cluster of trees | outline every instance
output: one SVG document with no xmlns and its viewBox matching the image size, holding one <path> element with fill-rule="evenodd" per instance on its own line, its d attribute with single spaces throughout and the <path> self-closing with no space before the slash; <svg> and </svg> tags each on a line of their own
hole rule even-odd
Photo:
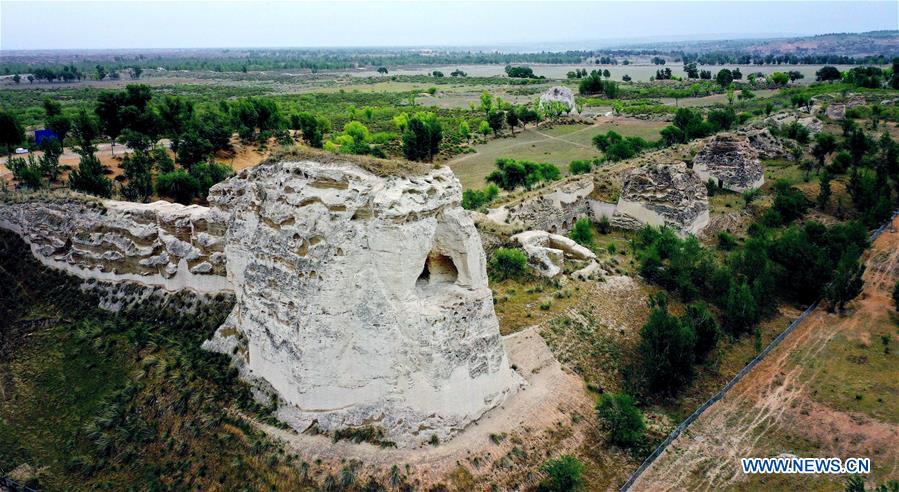
<svg viewBox="0 0 899 492">
<path fill-rule="evenodd" d="M 75 65 L 65 65 L 60 68 L 55 68 L 43 67 L 33 70 L 29 78 L 29 82 L 45 80 L 51 82 L 58 80 L 65 82 L 79 81 L 87 78 L 85 74 L 80 71 Z"/>
<path fill-rule="evenodd" d="M 528 78 L 532 79 L 543 78 L 545 77 L 539 77 L 535 75 L 532 68 L 524 66 L 518 66 L 506 65 L 504 70 L 508 77 L 513 78 Z"/>
<path fill-rule="evenodd" d="M 833 135 L 823 132 L 816 135 L 811 151 L 816 160 L 805 164 L 806 174 L 813 169 L 820 174 L 820 190 L 816 204 L 823 209 L 830 205 L 831 197 L 830 181 L 837 176 L 849 174 L 847 189 L 859 219 L 870 228 L 880 224 L 890 216 L 896 201 L 894 196 L 899 196 L 899 146 L 887 132 L 883 133 L 878 140 L 871 137 L 851 119 L 845 119 L 843 123 L 843 132 L 841 142 Z M 826 165 L 827 157 L 833 155 L 830 163 Z M 838 213 L 841 213 L 842 204 L 838 204 Z"/>
<path fill-rule="evenodd" d="M 539 182 L 549 182 L 559 179 L 561 172 L 558 167 L 550 163 L 541 163 L 525 160 L 517 160 L 509 158 L 500 158 L 496 160 L 496 169 L 487 176 L 486 180 L 509 192 L 521 186 L 528 190 Z"/>
<path fill-rule="evenodd" d="M 588 74 L 587 70 L 585 69 L 577 69 L 573 71 L 569 71 L 567 74 L 567 78 L 570 79 L 580 79 L 587 76 Z"/>
<path fill-rule="evenodd" d="M 800 56 L 793 54 L 770 54 L 764 55 L 754 54 L 738 51 L 717 51 L 705 53 L 677 53 L 677 57 L 687 63 L 697 63 L 701 65 L 725 65 L 730 64 L 751 65 L 793 65 L 804 64 L 808 65 L 837 64 L 885 64 L 888 60 L 881 55 L 856 58 L 842 55 L 808 55 Z"/>
<path fill-rule="evenodd" d="M 888 87 L 894 89 L 899 89 L 899 58 L 893 58 L 891 69 L 884 70 L 876 66 L 867 66 L 855 67 L 846 72 L 840 72 L 835 66 L 825 66 L 816 72 L 816 80 L 820 82 L 835 81 L 843 80 L 858 87 L 871 88 L 875 88 Z"/>
<path fill-rule="evenodd" d="M 523 129 L 527 124 L 539 121 L 545 116 L 554 117 L 569 112 L 573 109 L 561 102 L 551 101 L 535 108 L 528 105 L 514 105 L 504 101 L 498 97 L 494 98 L 490 93 L 483 91 L 480 97 L 480 109 L 484 112 L 486 119 L 480 122 L 479 132 L 485 135 L 492 131 L 494 135 L 498 135 L 501 130 L 507 126 L 511 129 L 514 137 L 515 127 L 520 125 Z"/>
<path fill-rule="evenodd" d="M 687 108 L 680 108 L 676 110 L 672 125 L 665 127 L 661 132 L 662 141 L 664 145 L 672 145 L 678 143 L 684 143 L 693 139 L 705 137 L 719 131 L 728 130 L 738 123 L 738 116 L 731 107 L 723 109 L 711 110 L 705 118 L 700 111 Z"/>
<path fill-rule="evenodd" d="M 774 230 L 759 222 L 751 227 L 751 235 L 742 246 L 729 246 L 733 249 L 721 264 L 694 237 L 680 238 L 670 229 L 643 228 L 634 241 L 642 276 L 676 294 L 688 305 L 683 316 L 675 317 L 668 313 L 666 296 L 655 296 L 652 301 L 652 313 L 641 333 L 641 361 L 633 372 L 648 390 L 672 393 L 692 380 L 694 363 L 702 360 L 714 347 L 721 333 L 736 337 L 752 332 L 761 319 L 774 313 L 778 299 L 807 304 L 824 294 L 833 308 L 840 308 L 859 292 L 863 267 L 857 260 L 868 241 L 867 230 L 860 222 L 851 222 L 827 227 L 815 221 Z M 721 330 L 709 306 L 694 300 L 707 299 L 720 312 Z"/>
<path fill-rule="evenodd" d="M 630 137 L 624 137 L 612 130 L 604 134 L 598 134 L 592 138 L 592 142 L 597 149 L 604 153 L 604 159 L 613 162 L 631 158 L 635 156 L 646 149 L 656 146 L 655 143 L 649 142 L 642 138 L 634 136 Z"/>
<path fill-rule="evenodd" d="M 611 74 L 607 71 L 592 70 L 590 74 L 582 78 L 578 85 L 579 93 L 583 95 L 603 95 L 608 98 L 613 99 L 618 97 L 620 92 L 618 84 L 608 79 Z"/>
</svg>

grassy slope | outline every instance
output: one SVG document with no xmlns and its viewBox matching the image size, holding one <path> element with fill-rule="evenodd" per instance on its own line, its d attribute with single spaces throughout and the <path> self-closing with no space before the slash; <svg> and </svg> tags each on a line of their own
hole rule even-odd
<svg viewBox="0 0 899 492">
<path fill-rule="evenodd" d="M 3 232 L 0 236 L 0 279 L 7 287 L 0 309 L 4 324 L 0 338 L 0 467 L 8 472 L 24 464 L 34 470 L 30 482 L 46 490 L 196 488 L 208 490 L 240 488 L 250 481 L 261 488 L 274 487 L 297 489 L 314 484 L 302 481 L 299 465 L 231 411 L 237 409 L 264 417 L 265 411 L 252 403 L 245 385 L 236 381 L 234 370 L 228 368 L 225 357 L 200 350 L 199 345 L 220 322 L 227 305 L 185 317 L 166 309 L 115 315 L 92 308 L 97 300 L 80 292 L 73 279 L 39 268 L 19 239 Z"/>
</svg>

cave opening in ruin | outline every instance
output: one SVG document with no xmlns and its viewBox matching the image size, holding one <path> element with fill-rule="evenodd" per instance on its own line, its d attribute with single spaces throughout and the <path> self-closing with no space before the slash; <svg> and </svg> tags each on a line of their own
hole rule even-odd
<svg viewBox="0 0 899 492">
<path fill-rule="evenodd" d="M 422 271 L 419 276 L 416 285 L 420 287 L 443 283 L 455 283 L 458 277 L 458 270 L 451 257 L 432 251 L 426 258 Z"/>
</svg>

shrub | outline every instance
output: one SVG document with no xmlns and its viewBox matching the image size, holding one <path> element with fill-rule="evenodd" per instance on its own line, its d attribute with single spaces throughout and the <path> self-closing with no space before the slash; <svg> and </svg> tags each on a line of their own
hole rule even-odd
<svg viewBox="0 0 899 492">
<path fill-rule="evenodd" d="M 569 167 L 570 174 L 574 175 L 581 174 L 585 174 L 591 171 L 592 167 L 592 162 L 587 160 L 574 160 L 570 162 Z"/>
<path fill-rule="evenodd" d="M 628 448 L 640 445 L 644 439 L 645 426 L 641 412 L 635 405 L 634 399 L 629 394 L 615 394 L 607 393 L 602 395 L 597 406 L 597 412 L 600 419 L 610 432 L 610 441 L 614 444 Z"/>
<path fill-rule="evenodd" d="M 499 194 L 498 186 L 491 184 L 481 190 L 466 190 L 463 192 L 462 207 L 468 210 L 476 210 L 492 202 Z"/>
<path fill-rule="evenodd" d="M 594 243 L 594 236 L 590 220 L 586 218 L 579 218 L 576 222 L 569 236 L 573 240 L 585 247 L 592 247 Z"/>
<path fill-rule="evenodd" d="M 186 205 L 190 204 L 197 193 L 199 186 L 197 179 L 184 170 L 180 169 L 172 172 L 162 174 L 157 177 L 157 192 L 161 195 L 169 197 L 182 204 Z"/>
<path fill-rule="evenodd" d="M 585 467 L 578 459 L 570 455 L 564 455 L 557 459 L 552 459 L 545 462 L 541 469 L 547 476 L 539 485 L 538 490 L 549 492 L 568 492 L 577 490 L 583 483 L 583 474 Z"/>
<path fill-rule="evenodd" d="M 515 248 L 498 248 L 494 253 L 490 261 L 491 273 L 499 281 L 511 278 L 521 278 L 526 274 L 527 264 L 527 258 L 522 250 Z"/>
</svg>

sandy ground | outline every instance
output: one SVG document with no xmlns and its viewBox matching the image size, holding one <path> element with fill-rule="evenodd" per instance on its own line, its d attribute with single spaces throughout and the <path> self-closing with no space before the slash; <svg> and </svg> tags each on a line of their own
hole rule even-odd
<svg viewBox="0 0 899 492">
<path fill-rule="evenodd" d="M 424 444 L 418 449 L 380 448 L 369 444 L 333 443 L 328 437 L 301 434 L 260 424 L 256 424 L 273 437 L 286 443 L 290 450 L 309 462 L 319 459 L 337 469 L 347 460 L 357 460 L 363 463 L 358 476 L 385 477 L 393 465 L 408 465 L 410 481 L 420 488 L 442 482 L 457 490 L 465 490 L 476 482 L 480 484 L 476 489 L 485 489 L 485 482 L 511 486 L 537 481 L 528 477 L 525 470 L 535 468 L 547 458 L 569 452 L 579 447 L 592 429 L 592 403 L 580 378 L 564 370 L 534 327 L 503 338 L 511 363 L 527 382 L 527 386 L 511 397 L 500 407 L 493 409 L 448 442 L 433 446 Z M 469 477 L 467 486 L 453 479 L 460 476 Z M 499 444 L 491 440 L 491 436 L 505 435 Z"/>
<path fill-rule="evenodd" d="M 899 426 L 896 414 L 877 420 L 867 413 L 835 408 L 810 389 L 826 383 L 829 378 L 826 355 L 843 350 L 845 339 L 863 348 L 879 344 L 873 332 L 889 333 L 895 341 L 895 317 L 890 294 L 899 276 L 899 233 L 887 231 L 880 236 L 867 255 L 864 291 L 850 304 L 846 315 L 838 316 L 820 308 L 800 324 L 793 333 L 743 380 L 685 431 L 635 483 L 632 490 L 651 491 L 789 488 L 819 490 L 844 488 L 841 477 L 811 476 L 794 477 L 748 476 L 739 471 L 739 458 L 744 457 L 764 457 L 792 454 L 803 457 L 871 457 L 875 474 L 870 483 L 883 483 L 889 479 L 899 479 Z M 896 381 L 889 373 L 899 374 L 893 358 L 887 374 L 868 373 L 868 379 L 883 377 Z M 896 398 L 895 387 L 885 390 Z M 899 230 L 899 218 L 892 225 Z"/>
</svg>

